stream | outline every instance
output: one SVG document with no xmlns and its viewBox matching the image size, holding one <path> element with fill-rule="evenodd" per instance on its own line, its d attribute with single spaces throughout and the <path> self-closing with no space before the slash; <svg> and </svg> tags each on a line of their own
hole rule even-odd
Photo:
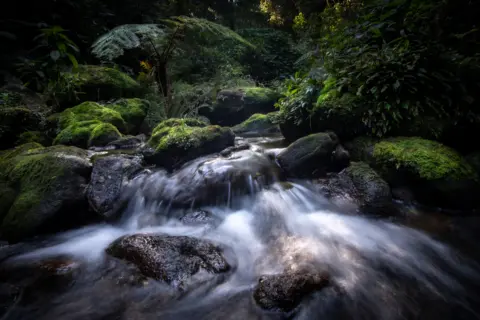
<svg viewBox="0 0 480 320">
<path fill-rule="evenodd" d="M 113 223 L 98 224 L 46 238 L 33 244 L 19 244 L 21 254 L 13 254 L 1 264 L 22 272 L 18 277 L 22 279 L 32 265 L 55 265 L 56 275 L 16 294 L 16 302 L 4 312 L 2 319 L 265 319 L 476 319 L 480 316 L 479 292 L 480 284 L 476 256 L 479 230 L 474 230 L 474 218 L 453 218 L 434 211 L 423 211 L 397 203 L 404 214 L 393 218 L 366 216 L 353 212 L 348 204 L 334 203 L 321 194 L 316 183 L 309 181 L 295 181 L 283 182 L 271 158 L 281 146 L 278 138 L 249 138 L 245 140 L 253 146 L 250 150 L 234 151 L 230 158 L 238 156 L 238 161 L 226 163 L 211 156 L 189 162 L 174 176 L 162 171 L 150 170 L 132 181 L 123 193 L 128 202 L 118 220 Z M 105 249 L 120 236 L 149 233 L 191 237 L 208 240 L 221 246 L 231 269 L 223 274 L 215 275 L 199 272 L 195 277 L 195 285 L 179 292 L 162 282 L 142 277 L 133 266 L 120 263 L 106 254 Z M 291 270 L 302 268 L 320 269 L 326 271 L 335 285 L 306 296 L 297 308 L 289 312 L 268 311 L 259 307 L 251 294 L 262 276 L 282 273 L 287 268 Z M 211 173 L 213 179 L 219 175 L 225 178 L 223 184 L 196 192 L 200 195 L 195 200 L 185 196 L 181 203 L 191 202 L 191 208 L 200 206 L 203 211 L 179 209 L 171 199 L 194 188 L 203 188 L 202 181 L 196 178 L 200 167 L 203 177 Z M 198 212 L 207 223 L 186 223 L 180 219 L 188 210 Z M 254 179 L 256 172 L 261 172 L 263 178 Z"/>
</svg>

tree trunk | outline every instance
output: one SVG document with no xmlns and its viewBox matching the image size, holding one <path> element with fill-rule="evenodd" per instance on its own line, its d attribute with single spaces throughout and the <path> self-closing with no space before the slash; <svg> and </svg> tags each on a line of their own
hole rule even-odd
<svg viewBox="0 0 480 320">
<path fill-rule="evenodd" d="M 167 72 L 167 63 L 162 61 L 158 61 L 160 62 L 157 62 L 156 75 L 156 81 L 159 87 L 160 91 L 163 95 L 164 97 L 168 98 L 169 96 L 169 88 Z"/>
</svg>

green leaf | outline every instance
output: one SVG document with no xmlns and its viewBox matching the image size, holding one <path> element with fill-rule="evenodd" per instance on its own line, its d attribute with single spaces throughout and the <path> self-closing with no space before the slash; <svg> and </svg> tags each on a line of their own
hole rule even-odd
<svg viewBox="0 0 480 320">
<path fill-rule="evenodd" d="M 72 54 L 68 53 L 67 52 L 67 56 L 71 62 L 73 67 L 75 70 L 78 69 L 79 64 L 78 63 L 77 59 Z"/>
</svg>

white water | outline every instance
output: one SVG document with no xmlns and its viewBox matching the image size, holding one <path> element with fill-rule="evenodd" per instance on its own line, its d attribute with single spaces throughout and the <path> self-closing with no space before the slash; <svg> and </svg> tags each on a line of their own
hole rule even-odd
<svg viewBox="0 0 480 320">
<path fill-rule="evenodd" d="M 255 194 L 242 197 L 235 209 L 225 206 L 207 207 L 221 222 L 217 227 L 184 225 L 176 219 L 157 219 L 168 215 L 165 208 L 160 202 L 147 200 L 140 191 L 136 192 L 120 225 L 99 225 L 59 235 L 55 245 L 37 250 L 14 258 L 16 262 L 43 259 L 50 256 L 68 255 L 92 265 L 101 263 L 107 246 L 122 235 L 140 233 L 158 233 L 174 235 L 184 235 L 211 240 L 229 249 L 233 254 L 228 256 L 235 269 L 224 282 L 217 285 L 206 293 L 195 296 L 194 303 L 179 303 L 170 309 L 162 311 L 163 317 L 175 319 L 188 318 L 195 314 L 200 316 L 208 305 L 215 304 L 218 313 L 204 319 L 235 319 L 236 311 L 239 318 L 253 318 L 257 311 L 245 314 L 239 311 L 240 303 L 227 312 L 217 305 L 228 306 L 227 298 L 251 290 L 261 275 L 279 273 L 286 268 L 299 268 L 305 266 L 328 271 L 342 292 L 341 297 L 332 298 L 332 293 L 315 295 L 304 303 L 296 318 L 301 319 L 336 319 L 340 317 L 329 308 L 339 311 L 338 300 L 344 310 L 341 314 L 347 319 L 403 319 L 406 314 L 418 314 L 422 306 L 417 304 L 411 290 L 439 301 L 448 301 L 463 305 L 468 294 L 459 279 L 478 279 L 473 269 L 467 264 L 449 247 L 414 229 L 388 222 L 356 215 L 348 215 L 328 209 L 325 198 L 301 183 L 286 191 L 278 183 Z M 155 221 L 149 225 L 144 221 Z"/>
</svg>

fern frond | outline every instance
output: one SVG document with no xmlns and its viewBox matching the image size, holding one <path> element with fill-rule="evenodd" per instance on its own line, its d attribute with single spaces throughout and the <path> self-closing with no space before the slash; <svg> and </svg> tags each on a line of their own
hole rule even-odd
<svg viewBox="0 0 480 320">
<path fill-rule="evenodd" d="M 145 40 L 149 39 L 156 42 L 160 39 L 166 36 L 168 32 L 160 26 L 155 24 L 134 24 L 130 25 L 122 25 L 113 29 L 96 40 L 92 46 L 92 53 L 100 59 L 110 61 L 124 54 L 124 50 L 133 49 L 142 46 Z"/>
</svg>

